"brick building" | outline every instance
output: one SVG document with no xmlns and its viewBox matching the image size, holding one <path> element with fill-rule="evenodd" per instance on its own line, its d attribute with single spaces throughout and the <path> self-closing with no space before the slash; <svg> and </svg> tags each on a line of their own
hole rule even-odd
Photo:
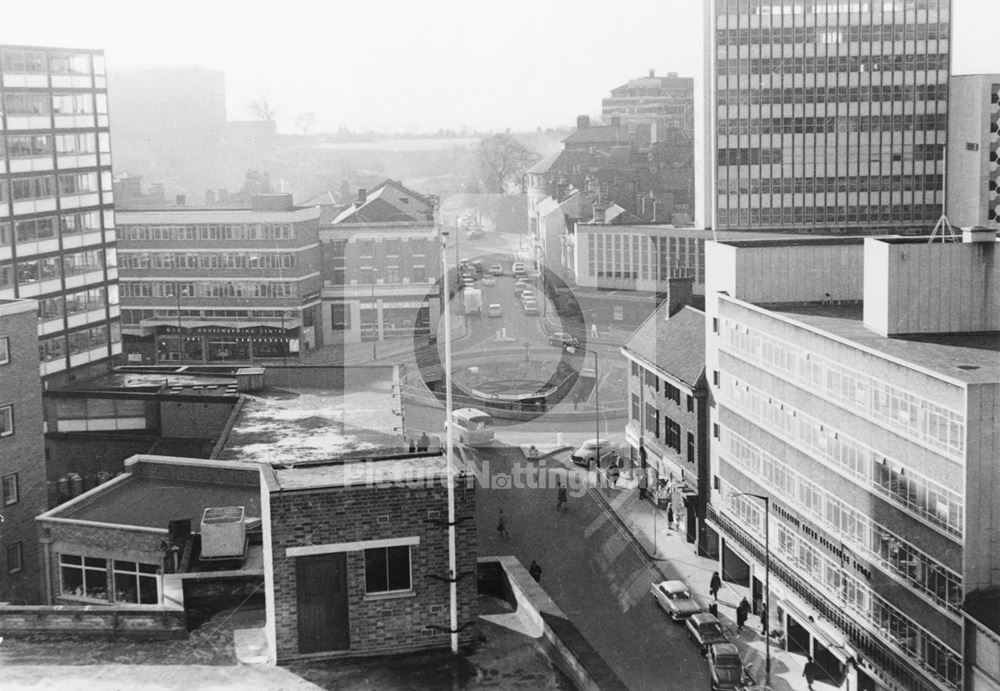
<svg viewBox="0 0 1000 691">
<path fill-rule="evenodd" d="M 135 363 L 252 361 L 256 359 L 296 358 L 301 351 L 321 346 L 323 330 L 320 324 L 320 257 L 317 232 L 320 210 L 293 206 L 291 194 L 264 194 L 253 197 L 248 208 L 204 208 L 177 206 L 156 210 L 122 211 L 117 214 L 123 326 L 127 359 Z"/>
<path fill-rule="evenodd" d="M 37 314 L 38 303 L 33 300 L 0 300 L 0 517 L 0 601 L 18 604 L 35 604 L 40 596 L 39 581 L 40 563 L 33 517 L 46 508 L 45 455 L 42 419 L 42 382 L 36 366 L 38 353 Z"/>
<path fill-rule="evenodd" d="M 448 513 L 446 481 L 448 460 L 437 452 L 280 469 L 261 465 L 269 642 L 278 663 L 302 657 L 399 652 L 449 646 L 450 636 Z M 455 509 L 457 528 L 458 622 L 462 646 L 474 641 L 475 627 L 465 626 L 475 619 L 477 546 L 475 520 L 475 499 L 473 483 L 456 472 Z"/>
<path fill-rule="evenodd" d="M 382 340 L 386 338 L 428 335 L 440 312 L 440 292 L 436 283 L 441 273 L 440 249 L 434 217 L 434 201 L 387 179 L 373 191 L 359 190 L 358 199 L 319 231 L 323 254 L 323 342 L 338 343 Z"/>
</svg>

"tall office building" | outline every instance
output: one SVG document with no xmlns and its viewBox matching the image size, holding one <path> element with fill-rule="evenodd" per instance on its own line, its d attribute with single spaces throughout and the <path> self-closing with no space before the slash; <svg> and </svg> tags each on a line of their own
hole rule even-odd
<svg viewBox="0 0 1000 691">
<path fill-rule="evenodd" d="M 104 58 L 102 51 L 10 46 L 0 46 L 0 277 L 0 299 L 29 298 L 39 301 L 38 326 L 41 374 L 52 384 L 102 373 L 121 350 L 114 227 L 108 107 Z"/>
<path fill-rule="evenodd" d="M 943 182 L 950 58 L 950 0 L 714 0 L 708 29 L 712 50 L 712 130 L 716 133 L 714 151 L 714 227 L 721 229 L 865 233 L 929 231 L 943 213 Z"/>
<path fill-rule="evenodd" d="M 955 226 L 966 227 L 980 225 L 995 229 L 1000 227 L 1000 74 L 954 75 L 950 83 L 950 96 L 953 102 L 962 106 L 949 112 L 949 140 L 947 150 L 947 191 L 946 204 L 949 221 Z"/>
</svg>

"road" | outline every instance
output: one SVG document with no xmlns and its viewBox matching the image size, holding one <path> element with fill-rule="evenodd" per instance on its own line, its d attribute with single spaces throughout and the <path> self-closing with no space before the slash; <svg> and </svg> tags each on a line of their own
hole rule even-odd
<svg viewBox="0 0 1000 691">
<path fill-rule="evenodd" d="M 491 486 L 477 488 L 477 517 L 480 556 L 514 554 L 526 566 L 536 559 L 543 569 L 541 585 L 628 687 L 638 691 L 648 689 L 707 689 L 709 685 L 707 666 L 679 624 L 673 622 L 658 606 L 648 589 L 657 576 L 616 523 L 603 512 L 607 509 L 582 488 L 587 474 L 581 469 L 569 468 L 550 460 L 547 471 L 540 474 L 542 489 L 503 487 L 506 476 L 524 469 L 525 463 L 518 449 L 500 448 L 478 450 L 477 454 Z M 556 478 L 570 489 L 569 512 L 556 512 Z M 500 507 L 507 514 L 510 539 L 499 537 L 496 528 Z"/>
</svg>

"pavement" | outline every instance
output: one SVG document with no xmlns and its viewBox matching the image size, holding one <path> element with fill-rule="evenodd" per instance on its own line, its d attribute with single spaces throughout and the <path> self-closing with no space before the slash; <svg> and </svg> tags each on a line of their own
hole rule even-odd
<svg viewBox="0 0 1000 691">
<path fill-rule="evenodd" d="M 664 580 L 678 578 L 685 581 L 697 601 L 706 607 L 712 602 L 709 585 L 713 572 L 722 570 L 715 559 L 697 556 L 695 545 L 687 541 L 684 530 L 675 530 L 668 526 L 666 510 L 657 509 L 649 499 L 640 499 L 637 484 L 638 478 L 623 472 L 614 488 L 610 486 L 604 477 L 592 471 L 594 485 L 588 493 L 614 515 L 646 558 L 647 562 L 662 575 Z M 736 607 L 743 597 L 750 599 L 749 588 L 724 581 L 718 596 L 718 617 L 732 640 L 738 647 L 750 674 L 757 684 L 765 684 L 766 647 L 759 616 L 751 615 L 741 633 L 736 631 Z M 771 688 L 775 691 L 807 690 L 807 684 L 803 676 L 806 656 L 783 650 L 771 639 Z M 547 456 L 571 467 L 568 452 L 554 444 L 537 447 Z M 841 687 L 815 680 L 812 687 L 816 691 L 831 691 Z M 779 624 L 773 617 L 770 625 L 771 631 L 780 628 Z M 678 526 L 684 528 L 683 512 L 676 520 Z M 529 446 L 525 444 L 520 446 L 527 459 Z"/>
</svg>

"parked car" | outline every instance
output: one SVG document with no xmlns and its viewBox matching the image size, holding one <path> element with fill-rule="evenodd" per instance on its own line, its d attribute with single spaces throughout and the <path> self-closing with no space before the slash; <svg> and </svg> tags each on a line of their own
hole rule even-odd
<svg viewBox="0 0 1000 691">
<path fill-rule="evenodd" d="M 720 622 L 715 616 L 707 613 L 697 613 L 689 617 L 686 622 L 689 637 L 698 645 L 700 654 L 707 655 L 708 647 L 716 643 L 726 643 L 728 640 Z"/>
<path fill-rule="evenodd" d="M 538 302 L 533 299 L 526 299 L 523 303 L 523 309 L 526 314 L 532 315 L 536 315 L 539 313 L 539 309 Z"/>
<path fill-rule="evenodd" d="M 651 591 L 659 605 L 669 614 L 674 621 L 679 621 L 689 616 L 704 611 L 692 597 L 690 591 L 685 583 L 679 580 L 666 580 L 658 583 L 654 582 L 651 587 Z"/>
<path fill-rule="evenodd" d="M 571 454 L 571 460 L 574 464 L 589 467 L 590 463 L 595 460 L 598 440 L 594 439 L 590 439 L 583 442 L 579 448 Z M 616 446 L 613 442 L 606 440 L 601 440 L 601 458 L 606 461 L 609 455 L 614 455 L 617 451 Z"/>
<path fill-rule="evenodd" d="M 512 266 L 512 273 L 516 276 L 521 276 L 526 274 L 526 268 L 524 263 L 520 262 L 514 262 Z"/>
<path fill-rule="evenodd" d="M 498 263 L 493 263 L 489 269 L 489 273 L 495 276 L 500 276 L 504 275 L 504 271 L 502 265 Z"/>
<path fill-rule="evenodd" d="M 502 317 L 503 312 L 502 305 L 498 303 L 493 303 L 488 305 L 487 311 L 488 317 Z"/>
<path fill-rule="evenodd" d="M 534 292 L 529 286 L 523 289 L 521 297 L 522 297 L 522 300 L 537 300 Z"/>
<path fill-rule="evenodd" d="M 717 643 L 709 646 L 708 659 L 712 691 L 738 691 L 748 684 L 752 684 L 753 680 L 746 671 L 736 646 L 731 643 Z"/>
<path fill-rule="evenodd" d="M 472 266 L 475 272 L 481 275 L 485 272 L 485 266 L 482 260 L 477 259 L 472 261 Z"/>
<path fill-rule="evenodd" d="M 486 274 L 481 278 L 483 285 L 490 286 L 496 286 L 496 281 L 495 277 L 491 274 Z"/>
<path fill-rule="evenodd" d="M 552 346 L 561 347 L 567 346 L 580 347 L 580 341 L 574 336 L 565 332 L 556 332 L 548 337 L 548 344 Z"/>
<path fill-rule="evenodd" d="M 528 288 L 530 284 L 522 281 L 517 281 L 514 286 L 514 293 L 516 297 L 522 297 L 524 290 Z"/>
</svg>

